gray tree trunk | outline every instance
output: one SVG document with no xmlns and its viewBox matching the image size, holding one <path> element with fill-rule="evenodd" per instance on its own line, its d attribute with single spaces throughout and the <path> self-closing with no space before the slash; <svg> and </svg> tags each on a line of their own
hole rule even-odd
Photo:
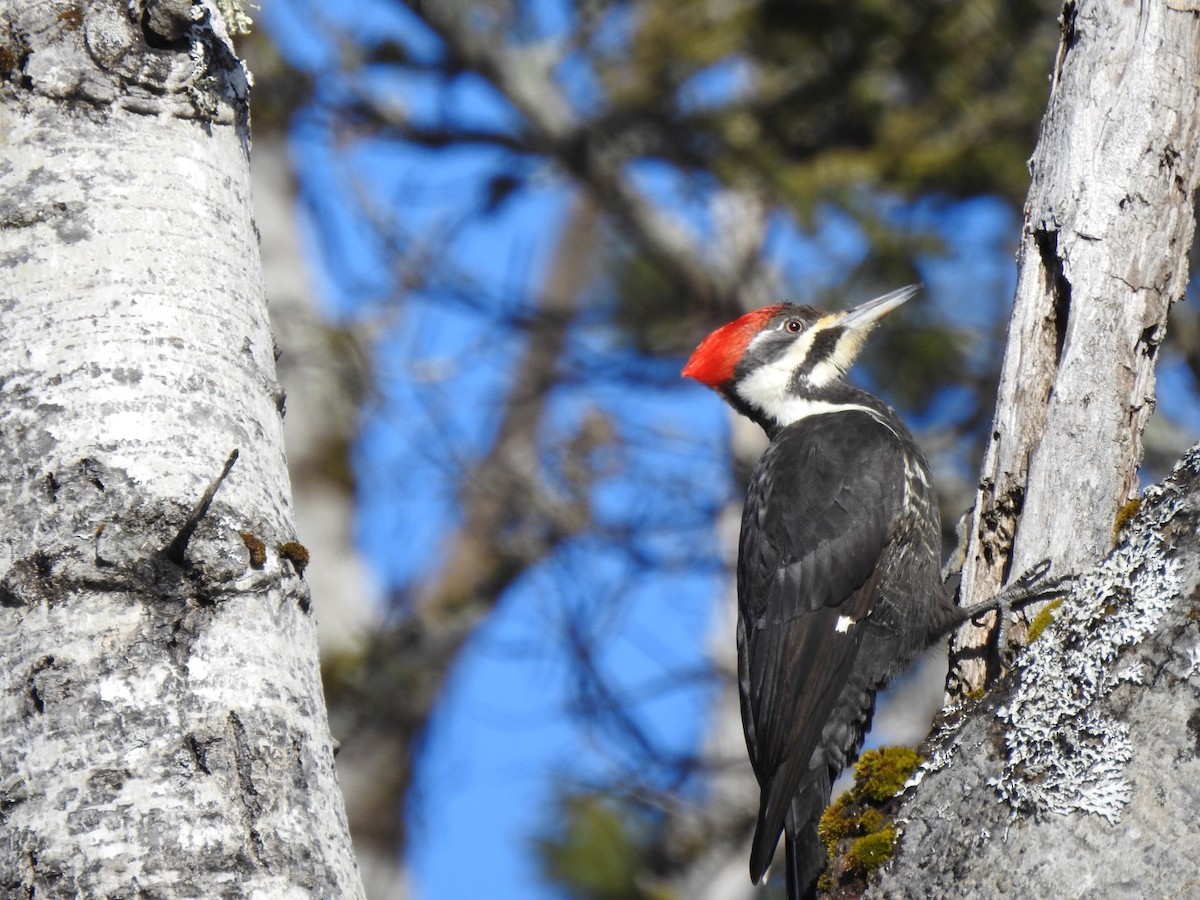
<svg viewBox="0 0 1200 900">
<path fill-rule="evenodd" d="M 1154 367 L 1171 303 L 1184 297 L 1194 226 L 1194 200 L 1200 173 L 1200 26 L 1194 6 L 1167 2 L 1119 3 L 1108 0 L 1071 0 L 1062 9 L 1062 40 L 1054 67 L 1049 104 L 1031 166 L 1032 178 L 1018 263 L 1018 284 L 994 422 L 973 511 L 962 581 L 964 605 L 989 597 L 1007 580 L 1049 556 L 1059 574 L 1093 567 L 1113 545 L 1118 510 L 1137 493 L 1142 431 L 1154 406 Z M 999 669 L 997 657 L 985 650 L 990 627 L 966 627 L 955 642 L 950 694 L 957 697 L 978 689 Z M 1025 629 L 1018 623 L 1011 636 L 1020 642 Z"/>
<path fill-rule="evenodd" d="M 1082 577 L 1047 631 L 1026 648 L 1011 674 L 978 705 L 944 725 L 927 746 L 928 761 L 894 813 L 902 835 L 897 855 L 865 896 L 894 899 L 939 897 L 1002 898 L 1179 898 L 1200 896 L 1200 831 L 1194 826 L 1200 799 L 1200 563 L 1194 540 L 1200 521 L 1200 449 L 1194 448 L 1164 485 L 1148 491 L 1139 513 L 1106 563 Z"/>
<path fill-rule="evenodd" d="M 282 440 L 281 406 L 249 200 L 246 77 L 211 3 L 130 5 L 120 0 L 97 0 L 81 5 L 0 2 L 0 587 L 0 889 L 2 896 L 361 897 L 334 771 L 300 544 L 296 544 Z"/>
<path fill-rule="evenodd" d="M 1200 157 L 1200 9 L 1179 3 L 1067 2 L 1049 109 L 1034 160 L 1014 312 L 996 417 L 971 528 L 963 585 L 967 603 L 991 593 L 1007 578 L 1049 555 L 1058 571 L 1084 572 L 1045 633 L 1023 651 L 1007 677 L 977 705 L 957 713 L 928 746 L 929 760 L 896 813 L 901 832 L 898 854 L 866 894 L 878 897 L 1182 897 L 1200 894 L 1200 834 L 1192 822 L 1200 801 L 1200 633 L 1195 599 L 1200 579 L 1195 537 L 1200 515 L 1200 449 L 1192 450 L 1165 485 L 1148 491 L 1133 522 L 1121 532 L 1119 510 L 1136 493 L 1141 431 L 1153 406 L 1154 364 L 1169 306 L 1185 294 Z M 960 637 L 952 692 L 977 689 L 990 666 L 975 633 Z"/>
</svg>

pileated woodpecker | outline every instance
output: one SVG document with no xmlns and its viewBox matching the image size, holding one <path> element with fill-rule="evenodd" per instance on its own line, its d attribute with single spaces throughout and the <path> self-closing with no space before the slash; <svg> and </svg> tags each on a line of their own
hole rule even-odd
<svg viewBox="0 0 1200 900">
<path fill-rule="evenodd" d="M 824 313 L 809 306 L 783 303 L 755 310 L 711 333 L 695 350 L 681 373 L 717 390 L 736 410 L 763 426 L 771 441 L 752 473 L 742 518 L 737 575 L 739 687 L 745 739 L 762 793 L 749 865 L 752 881 L 761 883 L 783 831 L 786 835 L 786 879 L 788 900 L 812 895 L 826 857 L 816 829 L 836 775 L 856 758 L 873 713 L 876 692 L 940 636 L 982 611 L 1008 606 L 1007 593 L 968 610 L 956 605 L 940 579 L 940 513 L 927 462 L 907 427 L 886 403 L 842 380 L 870 331 L 883 316 L 913 296 L 920 286 L 907 286 L 845 312 Z M 1019 580 L 1025 589 L 1045 574 L 1045 563 Z"/>
</svg>

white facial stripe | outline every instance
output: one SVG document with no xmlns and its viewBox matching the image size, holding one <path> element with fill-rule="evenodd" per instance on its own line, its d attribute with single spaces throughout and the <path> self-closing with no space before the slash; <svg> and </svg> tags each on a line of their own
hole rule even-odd
<svg viewBox="0 0 1200 900">
<path fill-rule="evenodd" d="M 831 355 L 814 366 L 808 376 L 809 383 L 816 388 L 824 387 L 841 377 L 848 370 L 855 360 L 870 329 L 864 328 L 843 333 Z"/>
<path fill-rule="evenodd" d="M 785 426 L 808 416 L 849 409 L 857 409 L 872 413 L 869 408 L 854 404 L 835 404 L 796 397 L 789 389 L 794 373 L 803 363 L 810 352 L 816 336 L 828 327 L 838 325 L 842 316 L 824 316 L 802 335 L 777 359 L 748 374 L 735 388 L 742 399 L 751 406 L 763 411 Z M 808 383 L 817 389 L 838 380 L 854 361 L 869 329 L 844 332 L 830 356 L 813 367 L 807 378 Z M 751 347 L 771 332 L 765 332 L 752 339 Z"/>
<path fill-rule="evenodd" d="M 770 365 L 784 367 L 789 373 L 802 363 L 809 352 L 815 336 L 827 319 L 822 319 L 802 334 L 787 349 L 781 356 Z M 770 329 L 760 333 L 753 338 L 747 349 L 753 348 L 756 344 L 770 338 L 777 329 Z"/>
<path fill-rule="evenodd" d="M 815 365 L 809 374 L 808 381 L 814 388 L 821 388 L 840 378 L 844 373 L 844 369 L 835 362 L 832 357 Z"/>
<path fill-rule="evenodd" d="M 815 327 L 802 335 L 777 359 L 758 368 L 737 384 L 736 390 L 745 402 L 754 407 L 769 413 L 786 401 L 789 384 L 795 369 L 802 364 L 810 349 L 816 333 Z M 769 332 L 756 336 L 750 344 L 751 348 Z"/>
</svg>

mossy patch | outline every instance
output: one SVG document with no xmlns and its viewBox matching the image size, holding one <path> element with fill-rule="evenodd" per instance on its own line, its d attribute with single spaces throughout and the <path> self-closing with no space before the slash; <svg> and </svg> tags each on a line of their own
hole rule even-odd
<svg viewBox="0 0 1200 900">
<path fill-rule="evenodd" d="M 882 808 L 901 791 L 923 758 L 915 750 L 905 747 L 887 747 L 864 752 L 854 767 L 855 784 L 826 809 L 818 825 L 818 834 L 826 848 L 829 859 L 827 868 L 817 886 L 822 891 L 829 892 L 863 880 L 893 856 L 898 838 L 898 829 Z"/>
<path fill-rule="evenodd" d="M 826 808 L 821 817 L 818 824 L 818 835 L 831 855 L 837 842 L 851 834 L 855 824 L 855 817 L 849 814 L 848 809 L 850 805 L 850 792 L 843 794 Z"/>
<path fill-rule="evenodd" d="M 1129 500 L 1119 508 L 1114 520 L 1113 531 L 1113 539 L 1115 543 L 1119 538 L 1121 533 L 1124 529 L 1140 510 L 1142 503 L 1141 498 L 1134 498 Z"/>
<path fill-rule="evenodd" d="M 886 747 L 864 752 L 854 767 L 855 777 L 854 792 L 857 798 L 881 803 L 898 794 L 923 759 L 916 751 L 907 747 Z"/>
<path fill-rule="evenodd" d="M 1038 612 L 1030 623 L 1027 633 L 1027 643 L 1031 643 L 1039 637 L 1052 622 L 1056 611 L 1061 605 L 1065 598 L 1059 598 L 1050 602 Z"/>
<path fill-rule="evenodd" d="M 890 822 L 877 831 L 856 839 L 851 845 L 846 854 L 846 864 L 848 869 L 863 875 L 868 875 L 877 869 L 891 858 L 894 852 L 898 834 L 896 827 Z"/>
</svg>

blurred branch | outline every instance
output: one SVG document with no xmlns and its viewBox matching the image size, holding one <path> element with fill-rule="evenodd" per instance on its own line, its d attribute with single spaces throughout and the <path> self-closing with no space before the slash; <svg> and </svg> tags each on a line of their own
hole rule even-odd
<svg viewBox="0 0 1200 900">
<path fill-rule="evenodd" d="M 414 617 L 442 624 L 452 620 L 459 623 L 455 643 L 459 645 L 522 569 L 542 558 L 565 539 L 582 531 L 590 521 L 586 490 L 573 490 L 568 498 L 551 490 L 542 474 L 537 439 L 548 393 L 558 382 L 557 373 L 577 295 L 587 281 L 587 261 L 599 222 L 594 205 L 579 199 L 570 215 L 541 299 L 540 316 L 530 324 L 527 342 L 493 448 L 466 480 L 462 500 L 466 520 L 438 577 L 417 594 Z"/>
<path fill-rule="evenodd" d="M 576 484 L 567 497 L 553 490 L 541 470 L 538 435 L 579 294 L 589 279 L 588 263 L 599 220 L 595 206 L 581 198 L 571 210 L 540 298 L 539 315 L 533 321 L 492 449 L 466 477 L 461 498 L 465 519 L 439 572 L 409 598 L 395 598 L 410 614 L 374 639 L 359 670 L 370 682 L 356 686 L 361 718 L 393 752 L 378 755 L 392 777 L 381 778 L 373 809 L 362 812 L 363 820 L 372 824 L 366 838 L 395 852 L 404 844 L 403 825 L 398 813 L 411 786 L 412 763 L 449 673 L 465 643 L 515 580 L 571 537 L 587 528 L 591 518 L 587 483 Z"/>
<path fill-rule="evenodd" d="M 446 45 L 450 66 L 475 71 L 494 85 L 519 110 L 530 132 L 529 149 L 550 156 L 588 191 L 594 201 L 635 233 L 638 244 L 683 287 L 695 304 L 717 317 L 729 317 L 744 311 L 743 290 L 757 275 L 757 255 L 748 255 L 722 277 L 705 259 L 688 235 L 636 188 L 622 169 L 628 160 L 611 145 L 603 129 L 581 124 L 555 82 L 553 70 L 559 59 L 540 45 L 531 49 L 514 46 L 497 34 L 480 33 L 468 21 L 472 4 L 460 0 L 426 3 L 416 0 L 405 0 L 406 5 L 432 28 Z M 374 109 L 380 120 L 394 127 L 409 127 L 398 110 L 377 104 Z"/>
<path fill-rule="evenodd" d="M 390 139 L 402 140 L 425 148 L 436 149 L 474 145 L 497 147 L 519 153 L 528 153 L 531 149 L 518 138 L 492 130 L 456 128 L 450 129 L 437 129 L 423 128 L 406 121 L 394 121 L 388 123 L 384 136 Z M 356 107 L 354 111 L 360 113 L 370 105 L 365 103 L 361 109 Z M 379 116 L 374 116 L 372 120 L 377 120 Z"/>
</svg>

